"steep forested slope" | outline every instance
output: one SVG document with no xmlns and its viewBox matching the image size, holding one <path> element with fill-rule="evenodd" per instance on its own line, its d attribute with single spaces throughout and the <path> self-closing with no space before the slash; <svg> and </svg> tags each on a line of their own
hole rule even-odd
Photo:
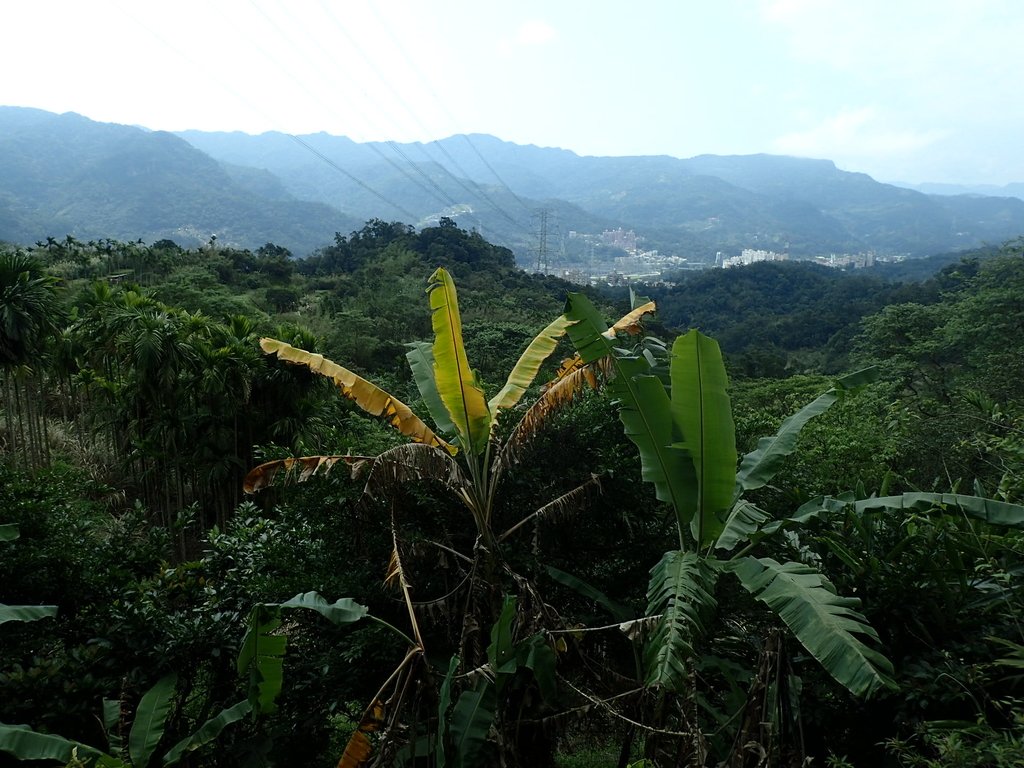
<svg viewBox="0 0 1024 768">
<path fill-rule="evenodd" d="M 325 205 L 302 202 L 281 192 L 265 197 L 266 188 L 232 176 L 214 160 L 172 134 L 94 122 L 75 114 L 60 115 L 5 107 L 0 109 L 0 201 L 5 201 L 0 240 L 27 242 L 70 234 L 80 239 L 112 238 L 154 240 L 169 238 L 190 246 L 205 243 L 214 233 L 224 243 L 254 248 L 267 242 L 276 242 L 298 253 L 305 253 L 330 240 L 336 231 L 347 231 L 358 222 Z"/>
</svg>

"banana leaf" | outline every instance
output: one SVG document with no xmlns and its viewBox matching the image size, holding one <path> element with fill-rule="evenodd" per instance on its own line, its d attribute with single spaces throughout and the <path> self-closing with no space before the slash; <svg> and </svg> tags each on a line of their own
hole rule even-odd
<svg viewBox="0 0 1024 768">
<path fill-rule="evenodd" d="M 10 621 L 27 622 L 36 621 L 45 618 L 56 616 L 57 610 L 57 606 L 49 605 L 15 606 L 0 604 L 0 625 Z"/>
<path fill-rule="evenodd" d="M 434 433 L 409 407 L 369 381 L 318 354 L 313 354 L 272 338 L 262 338 L 259 344 L 266 354 L 275 354 L 281 359 L 291 363 L 306 366 L 312 371 L 333 380 L 342 395 L 352 400 L 367 413 L 383 418 L 397 430 L 415 441 L 455 451 L 452 447 Z"/>
<path fill-rule="evenodd" d="M 715 544 L 715 548 L 730 551 L 735 548 L 737 544 L 750 540 L 765 523 L 771 519 L 768 513 L 743 499 L 739 499 L 734 505 Z"/>
<path fill-rule="evenodd" d="M 283 609 L 302 608 L 312 610 L 327 618 L 331 623 L 338 625 L 355 622 L 367 616 L 368 612 L 367 607 L 355 602 L 350 598 L 343 598 L 331 603 L 314 591 L 302 593 L 279 605 Z"/>
<path fill-rule="evenodd" d="M 488 403 L 492 424 L 496 421 L 498 410 L 515 407 L 527 389 L 534 381 L 541 366 L 556 348 L 559 341 L 565 334 L 571 321 L 562 314 L 541 331 L 530 343 L 517 361 L 504 386 Z"/>
<path fill-rule="evenodd" d="M 463 343 L 461 321 L 455 287 L 451 277 L 442 267 L 432 274 L 427 288 L 432 314 L 432 326 L 435 338 L 432 350 L 434 359 L 434 380 L 438 393 L 450 416 L 464 448 L 473 456 L 483 453 L 488 443 L 491 418 L 483 390 L 469 364 Z"/>
<path fill-rule="evenodd" d="M 224 709 L 214 717 L 208 720 L 192 734 L 176 744 L 164 755 L 162 762 L 164 766 L 173 766 L 187 754 L 215 740 L 226 727 L 245 718 L 253 710 L 249 700 L 244 700 L 232 706 Z"/>
<path fill-rule="evenodd" d="M 851 491 L 837 497 L 825 496 L 815 498 L 801 506 L 794 517 L 818 515 L 830 512 L 839 512 L 851 505 L 858 515 L 877 509 L 910 510 L 921 512 L 940 512 L 948 514 L 954 509 L 969 517 L 989 524 L 1024 530 L 1024 506 L 982 497 L 962 494 L 950 494 L 927 492 L 909 492 L 904 494 L 855 500 Z"/>
<path fill-rule="evenodd" d="M 790 562 L 781 564 L 770 558 L 745 557 L 732 563 L 732 569 L 747 590 L 776 613 L 788 626 L 797 639 L 834 679 L 857 696 L 868 696 L 885 688 L 894 687 L 892 664 L 880 653 L 867 645 L 861 637 L 877 643 L 879 639 L 877 633 L 856 609 L 860 604 L 860 600 L 838 596 L 832 584 L 821 573 L 802 563 Z"/>
<path fill-rule="evenodd" d="M 870 383 L 878 378 L 877 368 L 870 367 L 837 379 L 836 385 L 784 421 L 775 435 L 761 438 L 754 450 L 743 457 L 736 479 L 737 485 L 736 494 L 762 487 L 767 484 L 779 469 L 784 458 L 793 453 L 800 432 L 811 419 L 827 411 L 848 389 Z"/>
<path fill-rule="evenodd" d="M 567 331 L 585 364 L 607 358 L 615 378 L 607 387 L 620 404 L 619 414 L 627 436 L 637 447 L 640 454 L 642 478 L 654 485 L 657 499 L 671 503 L 677 518 L 681 545 L 683 532 L 689 524 L 695 510 L 697 490 L 693 463 L 685 451 L 677 447 L 682 437 L 673 420 L 671 402 L 660 380 L 650 373 L 650 366 L 644 358 L 614 356 L 612 342 L 603 335 L 607 328 L 592 304 L 583 294 L 570 293 L 566 305 L 566 316 L 574 322 Z"/>
<path fill-rule="evenodd" d="M 287 644 L 287 636 L 271 634 L 281 625 L 280 606 L 260 604 L 254 607 L 250 615 L 249 625 L 237 658 L 237 668 L 239 675 L 249 675 L 248 701 L 256 715 L 276 712 L 276 700 L 282 690 L 283 680 L 283 660 Z"/>
<path fill-rule="evenodd" d="M 696 506 L 690 525 L 694 540 L 700 548 L 717 538 L 723 528 L 723 519 L 733 503 L 737 457 L 734 428 L 727 388 L 727 378 L 718 343 L 696 330 L 691 331 L 677 338 L 672 347 L 671 378 L 671 407 L 673 420 L 682 430 L 683 443 L 692 461 L 696 475 L 697 493 Z"/>
<path fill-rule="evenodd" d="M 645 681 L 648 686 L 658 686 L 674 692 L 681 692 L 688 684 L 688 665 L 694 654 L 694 644 L 706 630 L 705 617 L 717 604 L 713 594 L 719 573 L 718 562 L 692 551 L 669 550 L 652 570 L 648 590 L 648 616 L 660 615 L 654 632 L 647 642 L 644 657 L 646 670 Z"/>
<path fill-rule="evenodd" d="M 590 599 L 605 609 L 618 622 L 622 623 L 635 618 L 634 612 L 623 604 L 613 600 L 596 588 L 573 575 L 551 566 L 545 566 L 545 569 L 552 579 L 575 591 L 581 595 Z"/>
<path fill-rule="evenodd" d="M 147 768 L 152 755 L 163 736 L 167 718 L 171 711 L 177 679 L 177 675 L 172 673 L 163 677 L 143 695 L 137 708 L 128 739 L 128 751 L 134 768 Z"/>
<path fill-rule="evenodd" d="M 449 711 L 451 706 L 451 687 L 454 676 L 461 660 L 454 654 L 450 660 L 448 670 L 441 685 L 439 695 L 437 741 L 435 752 L 435 768 L 446 768 L 447 760 L 447 747 L 446 738 Z"/>
<path fill-rule="evenodd" d="M 69 763 L 76 752 L 80 759 L 95 760 L 95 765 L 112 768 L 124 766 L 123 762 L 91 747 L 51 734 L 38 733 L 23 725 L 11 725 L 0 723 L 0 753 L 6 753 L 18 760 L 41 760 L 58 761 L 65 764 Z"/>
<path fill-rule="evenodd" d="M 407 345 L 408 349 L 406 356 L 416 384 L 425 405 L 438 430 L 447 435 L 456 435 L 455 427 L 450 414 L 442 401 L 434 380 L 434 363 L 432 343 L 422 341 L 412 343 Z"/>
<path fill-rule="evenodd" d="M 455 765 L 461 768 L 472 768 L 490 763 L 486 758 L 488 750 L 488 733 L 497 713 L 497 697 L 494 685 L 482 676 L 473 689 L 463 691 L 452 710 L 449 725 L 449 730 L 452 740 Z"/>
</svg>

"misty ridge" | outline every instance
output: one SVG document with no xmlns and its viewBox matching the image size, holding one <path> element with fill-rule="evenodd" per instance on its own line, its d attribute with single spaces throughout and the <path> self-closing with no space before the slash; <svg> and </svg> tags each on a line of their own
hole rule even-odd
<svg viewBox="0 0 1024 768">
<path fill-rule="evenodd" d="M 187 247 L 203 244 L 215 234 L 219 243 L 250 248 L 273 242 L 303 257 L 374 218 L 425 227 L 446 218 L 514 251 L 521 266 L 536 267 L 539 230 L 544 229 L 546 265 L 570 268 L 596 258 L 645 252 L 683 260 L 690 266 L 709 265 L 753 248 L 798 259 L 868 253 L 880 257 L 917 257 L 1001 242 L 1024 232 L 1023 185 L 971 188 L 929 184 L 913 189 L 880 183 L 865 174 L 839 170 L 831 161 L 769 155 L 673 157 L 590 157 L 565 150 L 513 144 L 488 135 L 460 135 L 429 143 L 362 143 L 324 133 L 303 136 L 185 131 L 176 134 L 92 121 L 74 113 L 60 115 L 27 108 L 0 107 L 0 241 L 27 244 L 50 236 L 154 241 L 167 238 Z M 626 243 L 596 237 L 620 230 L 634 237 Z"/>
</svg>

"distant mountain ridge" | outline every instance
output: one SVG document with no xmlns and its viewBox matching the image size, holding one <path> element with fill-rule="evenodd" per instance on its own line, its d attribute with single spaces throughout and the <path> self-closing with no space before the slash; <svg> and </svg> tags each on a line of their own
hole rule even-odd
<svg viewBox="0 0 1024 768">
<path fill-rule="evenodd" d="M 202 244 L 215 234 L 219 243 L 254 248 L 273 240 L 302 253 L 330 241 L 335 231 L 347 231 L 362 224 L 323 204 L 300 201 L 288 193 L 275 177 L 248 169 L 230 169 L 171 133 L 95 122 L 76 114 L 56 115 L 38 110 L 0 107 L 0 240 L 25 243 L 69 233 L 82 240 L 103 238 L 156 240 L 168 237 L 183 245 Z"/>
<path fill-rule="evenodd" d="M 1024 200 L 932 195 L 878 182 L 865 174 L 840 171 L 831 161 L 767 155 L 674 157 L 587 157 L 566 150 L 514 144 L 485 135 L 454 136 L 431 143 L 356 143 L 347 138 L 322 133 L 299 137 L 325 156 L 365 175 L 389 198 L 423 206 L 408 194 L 410 183 L 381 159 L 408 157 L 452 196 L 466 198 L 452 179 L 466 179 L 486 190 L 513 217 L 523 213 L 514 198 L 537 201 L 548 207 L 556 200 L 572 206 L 563 213 L 562 230 L 590 231 L 582 214 L 638 231 L 651 246 L 708 259 L 718 251 L 757 247 L 788 251 L 797 256 L 866 251 L 923 255 L 1009 239 L 1024 231 Z M 217 159 L 264 168 L 277 175 L 295 196 L 312 200 L 345 200 L 352 215 L 360 215 L 360 191 L 337 173 L 329 174 L 321 161 L 288 136 L 269 132 L 257 136 L 189 131 L 178 134 Z M 487 216 L 489 206 L 479 198 L 473 209 Z M 502 229 L 500 216 L 491 216 L 490 228 Z"/>
<path fill-rule="evenodd" d="M 272 241 L 301 256 L 376 217 L 422 226 L 446 216 L 513 250 L 525 265 L 533 258 L 543 208 L 548 249 L 557 259 L 581 258 L 584 246 L 567 238 L 568 232 L 595 233 L 622 226 L 642 236 L 644 246 L 699 261 L 753 247 L 788 252 L 795 257 L 862 251 L 924 255 L 1006 240 L 1024 233 L 1024 201 L 1011 197 L 929 195 L 837 169 L 832 162 L 770 155 L 673 157 L 587 157 L 566 150 L 514 144 L 484 134 L 460 135 L 429 143 L 362 143 L 324 133 L 301 136 L 185 131 L 176 134 L 94 122 L 76 114 L 59 115 L 31 109 L 0 107 L 0 240 L 28 242 L 69 233 L 81 238 L 172 239 L 189 246 L 217 234 L 218 242 L 253 247 Z"/>
<path fill-rule="evenodd" d="M 976 195 L 998 197 L 1013 197 L 1024 200 L 1024 183 L 1011 183 L 1003 185 L 985 184 L 968 185 L 962 184 L 936 183 L 925 183 L 915 184 L 900 182 L 894 182 L 895 185 L 915 190 L 930 195 Z"/>
</svg>

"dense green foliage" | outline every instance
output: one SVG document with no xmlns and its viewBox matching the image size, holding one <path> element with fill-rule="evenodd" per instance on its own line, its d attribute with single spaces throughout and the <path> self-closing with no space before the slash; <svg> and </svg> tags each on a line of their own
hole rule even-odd
<svg viewBox="0 0 1024 768">
<path fill-rule="evenodd" d="M 659 501 L 647 450 L 624 436 L 617 409 L 630 401 L 620 382 L 558 404 L 503 474 L 490 511 L 497 534 L 527 516 L 529 522 L 496 546 L 497 560 L 479 555 L 476 527 L 446 481 L 423 470 L 368 499 L 341 463 L 324 477 L 242 498 L 242 479 L 258 462 L 305 454 L 376 456 L 407 442 L 310 372 L 260 353 L 258 338 L 268 335 L 323 354 L 378 383 L 421 414 L 438 413 L 406 364 L 407 344 L 434 338 L 426 278 L 442 265 L 457 281 L 462 343 L 486 398 L 495 396 L 525 345 L 562 312 L 568 285 L 517 271 L 511 253 L 445 221 L 424 230 L 376 220 L 301 261 L 270 242 L 258 250 L 52 239 L 32 249 L 0 251 L 0 351 L 4 376 L 0 504 L 0 604 L 57 607 L 53 617 L 0 623 L 0 722 L 70 739 L 128 762 L 157 762 L 194 733 L 218 733 L 176 754 L 184 765 L 334 765 L 354 732 L 381 745 L 368 704 L 408 647 L 410 619 L 390 555 L 409 576 L 424 653 L 400 725 L 439 742 L 449 764 L 482 764 L 499 750 L 512 762 L 568 765 L 586 744 L 594 766 L 647 758 L 742 762 L 746 744 L 759 744 L 778 765 L 799 765 L 803 754 L 838 765 L 1003 766 L 1019 761 L 1024 547 L 1020 526 L 986 523 L 949 496 L 906 496 L 919 491 L 1024 502 L 1024 356 L 1024 256 L 1020 241 L 963 258 L 922 283 L 897 284 L 784 264 L 708 273 L 659 295 L 658 335 L 695 325 L 722 343 L 735 445 L 723 444 L 722 400 L 705 402 L 720 424 L 701 455 L 717 470 L 716 491 L 695 507 Z M 850 694 L 865 666 L 837 676 L 813 626 L 791 618 L 807 594 L 821 596 L 825 612 L 856 621 L 863 643 L 891 660 L 868 703 Z M 692 390 L 655 340 L 623 335 L 607 345 L 652 367 L 645 389 Z M 827 375 L 877 364 L 880 381 L 836 397 L 796 431 L 782 423 L 835 385 Z M 336 625 L 315 610 L 280 612 L 281 604 L 310 592 L 357 600 L 375 620 Z M 770 454 L 760 437 L 793 432 L 768 471 L 752 473 L 743 454 Z M 277 662 L 283 684 L 270 712 L 253 706 Z M 462 589 L 469 557 L 483 573 L 470 611 Z M 511 439 L 522 405 L 496 419 L 495 445 Z M 740 515 L 720 491 L 733 475 L 745 482 Z M 605 323 L 630 309 L 592 294 Z M 450 665 L 456 649 L 471 667 L 497 670 L 492 680 Z M 588 490 L 537 516 L 530 514 L 582 484 Z M 691 435 L 681 399 L 670 417 Z M 564 344 L 536 379 L 551 379 Z M 262 637 L 271 645 L 247 658 L 245 649 Z M 717 392 L 726 379 L 714 371 L 707 380 Z M 769 589 L 769 575 L 795 583 Z M 522 404 L 541 396 L 535 383 Z"/>
</svg>

